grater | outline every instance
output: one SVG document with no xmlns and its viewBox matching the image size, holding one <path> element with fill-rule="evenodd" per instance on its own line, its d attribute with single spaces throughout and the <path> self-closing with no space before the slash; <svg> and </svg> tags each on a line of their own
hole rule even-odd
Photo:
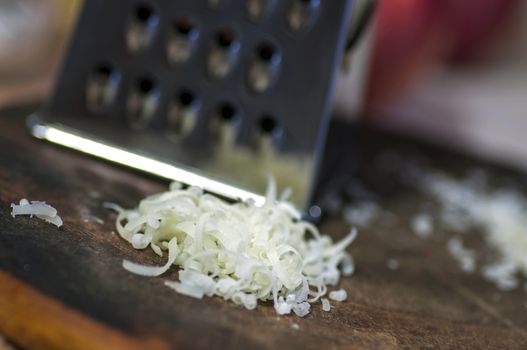
<svg viewBox="0 0 527 350">
<path fill-rule="evenodd" d="M 334 81 L 343 53 L 351 10 L 351 1 L 305 0 L 165 0 L 121 0 L 117 1 L 87 0 L 83 7 L 51 99 L 28 119 L 33 136 L 169 179 L 200 187 L 229 198 L 262 202 L 269 174 L 273 174 L 279 186 L 292 188 L 291 201 L 303 209 L 311 202 L 326 135 Z"/>
</svg>

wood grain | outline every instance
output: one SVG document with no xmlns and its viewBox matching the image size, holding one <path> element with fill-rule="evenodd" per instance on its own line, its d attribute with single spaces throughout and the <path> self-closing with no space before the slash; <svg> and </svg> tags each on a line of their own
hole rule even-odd
<svg viewBox="0 0 527 350">
<path fill-rule="evenodd" d="M 331 313 L 322 312 L 320 305 L 314 304 L 312 313 L 304 318 L 291 316 L 277 317 L 271 304 L 260 304 L 255 311 L 248 311 L 220 298 L 192 299 L 173 292 L 163 285 L 164 280 L 175 278 L 175 271 L 156 279 L 132 275 L 121 268 L 122 258 L 150 264 L 160 264 L 165 261 L 149 251 L 136 251 L 113 233 L 115 215 L 101 207 L 108 200 L 130 208 L 146 195 L 163 190 L 167 183 L 33 139 L 23 126 L 26 110 L 0 112 L 0 270 L 0 331 L 19 346 L 31 348 L 56 347 L 68 336 L 70 350 L 88 344 L 94 349 L 115 347 L 170 348 L 285 349 L 522 349 L 527 348 L 527 315 L 525 308 L 526 295 L 524 291 L 500 292 L 476 274 L 466 276 L 449 256 L 440 240 L 420 240 L 409 231 L 409 220 L 416 212 L 430 207 L 430 199 L 402 184 L 384 154 L 418 156 L 438 168 L 458 175 L 473 167 L 483 167 L 490 171 L 495 181 L 516 181 L 523 190 L 527 185 L 524 175 L 451 152 L 374 131 L 356 130 L 345 124 L 332 124 L 319 196 L 354 171 L 364 184 L 374 192 L 385 213 L 369 227 L 362 229 L 351 250 L 357 265 L 356 275 L 342 280 L 341 286 L 348 291 L 349 299 L 342 303 L 334 303 Z M 33 200 L 44 200 L 56 207 L 65 222 L 60 229 L 41 221 L 24 217 L 11 218 L 9 205 L 23 197 Z M 350 229 L 339 217 L 330 215 L 320 225 L 322 231 L 337 239 Z M 387 268 L 386 260 L 396 258 L 401 265 L 395 272 Z"/>
<path fill-rule="evenodd" d="M 169 349 L 168 344 L 159 339 L 143 339 L 130 337 L 123 333 L 112 329 L 40 293 L 28 285 L 0 270 L 0 331 L 9 335 L 16 343 L 25 348 L 52 349 L 121 349 L 126 350 L 131 349 Z"/>
</svg>

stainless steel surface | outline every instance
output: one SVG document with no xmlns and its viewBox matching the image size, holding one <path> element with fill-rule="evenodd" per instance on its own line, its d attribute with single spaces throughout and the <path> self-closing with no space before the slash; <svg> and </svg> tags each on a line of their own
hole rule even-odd
<svg viewBox="0 0 527 350">
<path fill-rule="evenodd" d="M 351 0 L 324 2 L 317 0 L 267 1 L 142 1 L 130 0 L 115 2 L 91 0 L 86 2 L 52 99 L 32 120 L 33 133 L 38 137 L 161 176 L 196 185 L 203 185 L 203 178 L 209 179 L 207 190 L 234 197 L 241 197 L 221 191 L 223 183 L 248 193 L 264 193 L 269 174 L 274 175 L 280 188 L 292 187 L 294 203 L 303 208 L 310 202 L 326 134 L 334 80 L 343 52 L 351 8 Z M 200 175 L 198 182 L 194 176 L 179 178 L 161 164 Z M 98 151 L 80 149 L 79 143 L 95 147 Z M 111 158 L 101 150 L 118 150 Z M 116 154 L 126 155 L 114 160 Z"/>
</svg>

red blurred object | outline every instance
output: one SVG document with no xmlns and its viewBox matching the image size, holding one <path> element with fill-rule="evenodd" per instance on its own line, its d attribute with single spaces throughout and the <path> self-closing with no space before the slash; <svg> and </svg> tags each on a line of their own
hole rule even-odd
<svg viewBox="0 0 527 350">
<path fill-rule="evenodd" d="M 379 2 L 376 20 L 375 37 L 367 98 L 367 108 L 371 110 L 383 105 L 396 97 L 413 81 L 420 75 L 446 61 L 467 62 L 479 57 L 493 37 L 498 33 L 519 3 L 519 0 L 389 0 Z"/>
<path fill-rule="evenodd" d="M 480 54 L 484 53 L 485 48 L 497 38 L 500 32 L 506 25 L 514 10 L 520 2 L 517 0 L 468 0 L 458 1 L 451 0 L 442 2 L 444 6 L 443 13 L 445 24 L 445 31 L 449 34 L 452 39 L 452 44 L 448 53 L 448 59 L 458 61 L 470 61 L 478 58 Z"/>
</svg>

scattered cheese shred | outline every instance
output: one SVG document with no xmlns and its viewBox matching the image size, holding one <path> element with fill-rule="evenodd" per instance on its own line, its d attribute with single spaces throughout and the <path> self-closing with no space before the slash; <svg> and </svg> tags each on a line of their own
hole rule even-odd
<svg viewBox="0 0 527 350">
<path fill-rule="evenodd" d="M 50 223 L 58 227 L 61 227 L 63 223 L 62 219 L 57 214 L 57 210 L 44 202 L 40 201 L 33 201 L 29 202 L 26 198 L 20 200 L 18 205 L 11 202 L 11 207 L 12 209 L 11 214 L 13 218 L 19 215 L 30 215 L 30 217 L 35 216 L 40 219 Z"/>
<path fill-rule="evenodd" d="M 435 197 L 441 203 L 444 213 L 456 213 L 455 217 L 451 217 L 452 228 L 462 230 L 475 225 L 482 234 L 487 244 L 497 252 L 497 258 L 493 262 L 484 264 L 481 269 L 483 277 L 492 282 L 499 288 L 503 290 L 511 290 L 517 288 L 520 284 L 521 275 L 527 278 L 527 218 L 525 214 L 527 210 L 527 198 L 513 188 L 503 188 L 492 190 L 486 185 L 486 172 L 477 172 L 461 181 L 442 173 L 430 172 L 421 175 L 421 185 L 424 190 Z M 455 256 L 460 257 L 463 270 L 471 272 L 476 269 L 476 252 L 466 250 L 461 243 L 454 240 L 448 243 L 448 249 Z"/>
<path fill-rule="evenodd" d="M 125 210 L 111 203 L 105 206 L 118 212 L 116 224 L 117 232 L 136 249 L 150 248 L 161 257 L 168 249 L 168 260 L 164 266 L 145 266 L 124 260 L 123 266 L 126 270 L 144 276 L 160 276 L 173 265 L 180 266 L 179 281 L 166 281 L 166 285 L 179 293 L 196 298 L 217 295 L 249 309 L 254 309 L 259 301 L 273 300 L 276 312 L 280 315 L 294 313 L 301 317 L 309 314 L 312 303 L 326 295 L 329 285 L 337 285 L 341 275 L 351 275 L 354 270 L 353 258 L 345 250 L 353 241 L 358 233 L 354 229 L 336 245 L 329 236 L 321 235 L 314 225 L 301 219 L 301 214 L 283 196 L 277 199 L 275 183 L 271 179 L 264 206 L 257 206 L 251 201 L 230 204 L 195 187 L 183 188 L 179 183 L 172 184 L 169 191 L 151 196 L 141 201 L 137 209 Z M 346 291 L 330 292 L 330 298 L 340 301 L 346 299 Z M 325 298 L 322 305 L 326 305 L 330 302 Z"/>
<path fill-rule="evenodd" d="M 400 264 L 398 260 L 396 259 L 391 258 L 387 260 L 386 265 L 390 270 L 397 270 L 399 268 Z"/>
<path fill-rule="evenodd" d="M 430 237 L 433 232 L 433 223 L 432 219 L 429 214 L 421 213 L 414 216 L 411 222 L 411 227 L 414 233 L 418 236 L 425 239 Z"/>
<path fill-rule="evenodd" d="M 452 256 L 457 260 L 459 264 L 461 269 L 465 272 L 470 273 L 474 272 L 476 268 L 476 253 L 472 250 L 466 248 L 463 244 L 462 240 L 458 237 L 453 237 L 448 240 L 447 245 L 447 249 Z"/>
<path fill-rule="evenodd" d="M 330 292 L 329 294 L 329 298 L 332 300 L 341 302 L 347 299 L 347 293 L 344 289 L 340 289 L 340 290 Z"/>
<path fill-rule="evenodd" d="M 329 312 L 331 310 L 331 306 L 329 300 L 326 298 L 321 298 L 322 308 L 323 311 Z"/>
<path fill-rule="evenodd" d="M 374 202 L 368 201 L 364 202 L 346 206 L 343 210 L 343 217 L 346 222 L 355 224 L 361 227 L 367 227 L 380 216 L 381 210 L 378 204 Z"/>
</svg>

